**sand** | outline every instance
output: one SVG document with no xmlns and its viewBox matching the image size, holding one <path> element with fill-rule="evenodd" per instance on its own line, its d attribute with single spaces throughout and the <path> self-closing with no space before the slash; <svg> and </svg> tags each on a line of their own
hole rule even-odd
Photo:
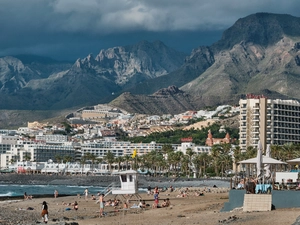
<svg viewBox="0 0 300 225">
<path fill-rule="evenodd" d="M 141 225 L 172 224 L 176 225 L 191 224 L 205 224 L 209 225 L 222 224 L 239 224 L 252 225 L 257 223 L 262 224 L 294 224 L 300 214 L 298 209 L 293 208 L 289 209 L 279 209 L 267 212 L 243 212 L 242 209 L 236 209 L 231 212 L 219 212 L 224 203 L 228 201 L 228 189 L 220 188 L 212 190 L 214 192 L 204 192 L 204 196 L 195 196 L 193 191 L 189 190 L 189 197 L 177 197 L 179 190 L 172 192 L 160 192 L 160 204 L 164 198 L 169 198 L 171 202 L 171 206 L 167 208 L 161 208 L 153 209 L 149 207 L 145 209 L 136 209 L 122 210 L 122 206 L 118 211 L 112 207 L 105 207 L 106 216 L 99 218 L 99 205 L 95 201 L 90 199 L 87 201 L 82 197 L 72 196 L 53 198 L 42 198 L 30 200 L 20 200 L 4 201 L 0 202 L 0 224 L 37 224 L 43 222 L 40 215 L 41 211 L 41 203 L 46 200 L 49 205 L 49 220 L 48 224 L 74 224 L 86 225 L 107 224 L 130 225 L 134 224 Z M 142 192 L 141 196 L 146 202 L 152 206 L 153 201 L 153 197 Z M 66 206 L 61 203 L 70 203 L 77 201 L 79 205 L 79 210 L 75 211 L 72 206 Z M 115 197 L 111 195 L 107 195 L 105 200 Z M 34 210 L 25 210 L 31 206 Z M 130 204 L 133 205 L 135 202 L 131 200 Z M 66 208 L 72 209 L 66 212 Z M 118 198 L 122 199 L 120 195 Z"/>
</svg>

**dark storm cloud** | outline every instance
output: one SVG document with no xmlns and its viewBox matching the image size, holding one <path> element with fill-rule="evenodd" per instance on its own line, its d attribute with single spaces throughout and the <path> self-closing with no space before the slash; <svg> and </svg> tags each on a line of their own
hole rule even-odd
<svg viewBox="0 0 300 225">
<path fill-rule="evenodd" d="M 35 0 L 0 0 L 0 55 L 24 53 L 30 53 L 48 55 L 58 58 L 73 58 L 82 57 L 91 52 L 97 52 L 101 49 L 120 45 L 133 44 L 140 40 L 162 40 L 168 45 L 183 51 L 189 51 L 194 47 L 205 44 L 210 44 L 219 39 L 222 31 L 230 26 L 238 19 L 257 12 L 285 13 L 300 17 L 300 0 L 294 0 L 285 1 L 279 0 L 254 0 L 250 1 L 244 0 L 108 0 L 51 0 L 47 1 Z"/>
</svg>

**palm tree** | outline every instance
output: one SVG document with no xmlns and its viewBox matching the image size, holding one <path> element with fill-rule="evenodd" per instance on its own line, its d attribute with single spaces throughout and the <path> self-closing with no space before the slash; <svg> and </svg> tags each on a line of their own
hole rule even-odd
<svg viewBox="0 0 300 225">
<path fill-rule="evenodd" d="M 209 154 L 208 156 L 208 153 L 202 153 L 201 155 L 203 162 L 203 172 L 206 177 L 206 165 L 208 165 L 211 160 L 212 162 L 212 158 Z"/>
<path fill-rule="evenodd" d="M 83 174 L 83 170 L 84 166 L 86 163 L 86 157 L 84 156 L 82 156 L 80 160 L 81 170 L 82 168 L 81 174 Z"/>
<path fill-rule="evenodd" d="M 182 159 L 184 154 L 180 151 L 177 152 L 176 151 L 173 157 L 175 168 L 176 173 L 178 176 L 178 168 L 180 164 L 181 160 Z"/>
<path fill-rule="evenodd" d="M 220 167 L 219 160 L 222 150 L 221 145 L 215 144 L 217 145 L 213 145 L 211 149 L 211 155 L 213 159 L 213 164 L 215 169 L 215 173 L 218 177 L 219 173 L 219 165 Z"/>
<path fill-rule="evenodd" d="M 193 156 L 192 162 L 196 171 L 196 177 L 199 178 L 202 172 L 202 154 L 197 154 L 194 158 Z"/>
<path fill-rule="evenodd" d="M 25 155 L 23 156 L 23 160 L 27 161 L 26 162 L 31 160 L 31 156 L 30 152 L 25 152 Z"/>
<path fill-rule="evenodd" d="M 235 174 L 237 174 L 238 162 L 244 160 L 246 156 L 245 155 L 245 154 L 241 152 L 241 150 L 239 146 L 235 146 L 235 147 L 233 151 L 233 155 L 235 167 Z"/>
<path fill-rule="evenodd" d="M 66 165 L 66 173 L 68 173 L 68 163 L 72 161 L 73 159 L 73 157 L 69 155 L 65 155 L 63 158 L 63 160 Z"/>
<path fill-rule="evenodd" d="M 109 165 L 109 169 L 111 172 L 111 166 L 114 162 L 115 161 L 115 157 L 113 153 L 109 150 L 108 151 L 104 158 L 107 162 Z"/>
<path fill-rule="evenodd" d="M 181 165 L 181 169 L 182 173 L 184 171 L 186 175 L 188 174 L 190 159 L 189 161 L 189 156 L 187 155 L 183 155 L 183 158 L 182 156 L 180 161 Z"/>
<path fill-rule="evenodd" d="M 292 143 L 287 143 L 282 146 L 283 154 L 284 158 L 282 159 L 285 161 L 290 160 L 296 157 L 297 153 L 296 155 L 296 148 L 294 144 Z M 291 165 L 289 165 L 289 166 L 291 170 Z"/>
<path fill-rule="evenodd" d="M 128 168 L 129 163 L 131 160 L 132 159 L 130 155 L 125 155 L 124 158 L 125 163 L 126 167 L 126 170 L 128 170 L 129 166 Z"/>
<path fill-rule="evenodd" d="M 161 150 L 164 155 L 166 155 L 170 152 L 174 151 L 173 147 L 171 146 L 173 145 L 168 144 L 164 144 L 166 145 L 163 145 Z"/>
<path fill-rule="evenodd" d="M 55 159 L 58 164 L 62 162 L 61 161 L 63 158 L 61 155 L 57 154 L 55 155 Z"/>
<path fill-rule="evenodd" d="M 13 164 L 17 161 L 12 157 L 9 162 L 11 163 L 9 164 Z"/>
<path fill-rule="evenodd" d="M 287 143 L 283 145 L 282 148 L 282 149 L 284 153 L 284 161 L 290 160 L 296 157 L 296 148 L 294 144 L 292 143 Z"/>
<path fill-rule="evenodd" d="M 245 152 L 246 159 L 248 159 L 253 158 L 257 156 L 257 148 L 252 146 L 248 146 L 246 150 L 246 154 Z"/>
<path fill-rule="evenodd" d="M 57 154 L 54 156 L 56 161 L 58 164 L 58 174 L 59 172 L 59 164 L 61 163 L 62 157 L 61 155 Z"/>
<path fill-rule="evenodd" d="M 195 153 L 191 148 L 187 148 L 186 151 L 187 156 L 188 154 L 189 160 L 189 172 L 188 176 L 190 177 L 190 173 L 192 165 L 192 157 Z"/>
<path fill-rule="evenodd" d="M 121 163 L 124 162 L 124 157 L 120 156 L 118 156 L 117 158 L 116 156 L 115 162 L 118 163 L 118 171 L 120 171 Z"/>
<path fill-rule="evenodd" d="M 97 159 L 97 156 L 96 155 L 91 153 L 89 156 L 89 160 L 91 160 L 92 164 L 92 170 L 94 170 L 94 164 Z"/>
</svg>

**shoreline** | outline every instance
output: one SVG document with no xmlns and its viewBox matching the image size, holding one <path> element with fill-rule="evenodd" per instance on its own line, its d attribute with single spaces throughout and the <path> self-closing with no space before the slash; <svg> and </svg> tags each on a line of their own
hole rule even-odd
<svg viewBox="0 0 300 225">
<path fill-rule="evenodd" d="M 120 184 L 119 176 L 78 176 L 56 175 L 29 174 L 28 174 L 0 174 L 0 185 L 7 185 L 11 184 L 16 185 L 66 185 L 89 186 L 95 186 L 106 187 L 112 183 Z M 138 188 L 147 188 L 149 184 L 152 186 L 167 187 L 171 186 L 178 187 L 208 186 L 212 186 L 216 183 L 216 186 L 229 187 L 230 185 L 230 179 L 198 178 L 181 178 L 159 177 L 154 177 L 139 175 L 138 180 Z"/>
</svg>

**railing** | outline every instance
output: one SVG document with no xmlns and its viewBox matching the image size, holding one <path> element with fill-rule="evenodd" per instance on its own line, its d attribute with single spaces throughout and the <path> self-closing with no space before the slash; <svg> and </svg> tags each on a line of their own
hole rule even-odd
<svg viewBox="0 0 300 225">
<path fill-rule="evenodd" d="M 114 182 L 113 182 L 107 186 L 104 190 L 103 193 L 104 193 L 104 197 L 105 197 L 112 192 L 112 188 L 113 189 L 121 186 L 119 185 L 118 185 Z"/>
</svg>

